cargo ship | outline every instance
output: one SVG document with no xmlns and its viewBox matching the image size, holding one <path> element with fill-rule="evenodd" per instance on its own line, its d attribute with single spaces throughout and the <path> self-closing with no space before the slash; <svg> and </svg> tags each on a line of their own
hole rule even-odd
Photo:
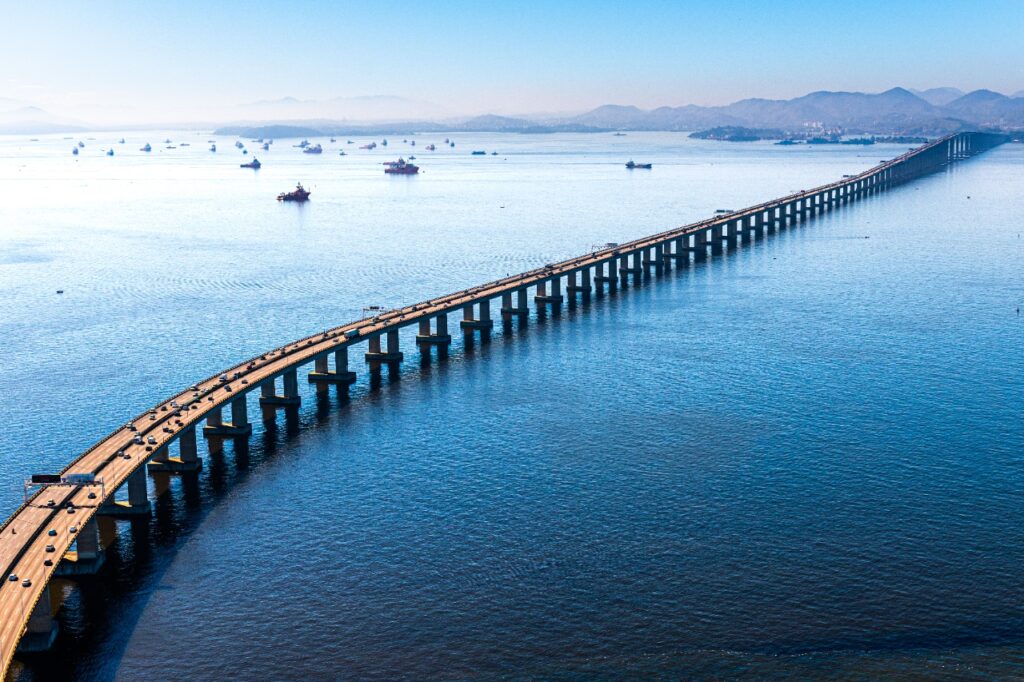
<svg viewBox="0 0 1024 682">
<path fill-rule="evenodd" d="M 417 174 L 420 167 L 408 162 L 401 158 L 400 157 L 397 161 L 385 163 L 385 174 Z"/>
<path fill-rule="evenodd" d="M 277 196 L 277 201 L 286 201 L 303 202 L 307 201 L 311 193 L 302 187 L 301 183 L 298 183 L 295 190 L 286 193 L 282 193 Z"/>
<path fill-rule="evenodd" d="M 624 165 L 628 169 L 652 169 L 652 163 L 638 164 L 632 160 L 631 160 Z"/>
</svg>

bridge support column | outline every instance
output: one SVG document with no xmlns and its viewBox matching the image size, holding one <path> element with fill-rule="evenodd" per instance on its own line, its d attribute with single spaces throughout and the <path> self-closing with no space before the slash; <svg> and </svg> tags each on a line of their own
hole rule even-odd
<svg viewBox="0 0 1024 682">
<path fill-rule="evenodd" d="M 294 367 L 283 372 L 283 394 L 276 394 L 275 377 L 268 378 L 261 385 L 260 405 L 264 410 L 264 418 L 273 419 L 275 409 L 300 406 L 301 400 L 298 389 L 297 371 Z"/>
<path fill-rule="evenodd" d="M 722 254 L 724 249 L 722 244 L 723 236 L 723 227 L 720 223 L 711 227 L 710 231 L 711 245 L 711 249 L 712 255 L 718 255 Z"/>
<path fill-rule="evenodd" d="M 386 351 L 381 351 L 380 333 L 370 338 L 370 347 L 365 356 L 366 361 L 372 363 L 399 363 L 405 358 L 399 347 L 399 336 L 397 330 L 391 330 L 386 332 Z"/>
<path fill-rule="evenodd" d="M 752 233 L 757 240 L 762 240 L 764 237 L 764 211 L 760 211 L 754 215 L 753 222 Z"/>
<path fill-rule="evenodd" d="M 612 257 L 611 259 L 595 265 L 595 270 L 596 274 L 595 279 L 599 291 L 602 284 L 606 282 L 609 292 L 615 289 L 617 284 L 617 277 L 615 269 L 618 261 L 618 257 Z"/>
<path fill-rule="evenodd" d="M 145 515 L 149 515 L 151 507 L 148 497 L 148 486 L 145 467 L 140 466 L 129 475 L 123 486 L 127 488 L 128 500 L 119 502 L 112 493 L 105 503 L 101 505 L 97 512 L 100 515 L 118 518 Z"/>
<path fill-rule="evenodd" d="M 460 323 L 461 328 L 468 333 L 472 333 L 475 330 L 480 330 L 482 336 L 488 334 L 493 327 L 493 323 L 490 312 L 490 299 L 483 299 L 476 304 L 478 312 L 475 318 L 473 315 L 473 303 L 464 307 L 464 318 Z"/>
<path fill-rule="evenodd" d="M 563 303 L 564 298 L 561 292 L 560 276 L 554 276 L 550 280 L 544 281 L 540 281 L 537 285 L 537 292 L 534 298 L 539 310 L 544 308 L 549 304 L 556 307 Z"/>
<path fill-rule="evenodd" d="M 447 313 L 442 313 L 435 318 L 435 331 L 432 335 L 430 331 L 430 323 L 429 319 L 424 319 L 420 321 L 419 333 L 415 340 L 416 344 L 423 350 L 429 351 L 429 346 L 442 346 L 447 348 L 450 344 L 452 340 L 448 330 L 448 320 Z"/>
<path fill-rule="evenodd" d="M 150 472 L 194 472 L 202 469 L 202 461 L 197 454 L 197 445 L 195 427 L 189 427 L 180 432 L 178 436 L 179 448 L 179 457 L 169 457 L 155 458 L 148 463 L 147 467 Z M 166 447 L 161 450 L 166 454 Z"/>
<path fill-rule="evenodd" d="M 99 531 L 95 516 L 79 528 L 74 537 L 74 549 L 67 551 L 55 570 L 54 575 L 62 577 L 88 575 L 95 575 L 105 562 L 105 553 L 100 541 Z"/>
<path fill-rule="evenodd" d="M 502 315 L 504 319 L 510 320 L 514 314 L 519 317 L 520 322 L 525 321 L 529 314 L 527 289 L 525 287 L 516 290 L 514 296 L 514 303 L 512 291 L 503 295 Z"/>
<path fill-rule="evenodd" d="M 46 585 L 30 615 L 25 631 L 18 642 L 17 651 L 21 653 L 41 653 L 51 649 L 57 637 L 59 629 L 58 623 L 53 617 L 55 610 L 55 606 L 50 586 Z"/>
<path fill-rule="evenodd" d="M 693 251 L 695 261 L 706 261 L 708 254 L 709 234 L 709 230 L 703 229 L 695 233 L 693 239 L 694 242 Z"/>
<path fill-rule="evenodd" d="M 689 257 L 689 245 L 690 239 L 689 234 L 675 239 L 673 249 L 671 254 L 666 252 L 666 260 L 671 258 L 674 262 L 676 269 L 682 268 L 688 265 Z"/>
<path fill-rule="evenodd" d="M 252 433 L 252 426 L 248 419 L 247 402 L 245 394 L 238 396 L 231 401 L 231 422 L 222 422 L 222 408 L 216 408 L 207 415 L 207 421 L 202 432 L 204 437 L 236 437 L 247 436 Z"/>
<path fill-rule="evenodd" d="M 308 383 L 315 383 L 319 387 L 327 387 L 333 384 L 341 386 L 349 386 L 357 380 L 356 373 L 349 370 L 348 365 L 348 346 L 343 346 L 334 350 L 334 362 L 335 368 L 333 372 L 329 370 L 329 355 L 325 354 L 315 359 L 314 370 L 307 377 Z"/>
</svg>

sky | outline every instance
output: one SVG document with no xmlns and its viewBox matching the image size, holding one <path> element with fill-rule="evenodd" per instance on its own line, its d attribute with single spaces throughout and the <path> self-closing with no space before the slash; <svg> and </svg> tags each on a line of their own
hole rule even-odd
<svg viewBox="0 0 1024 682">
<path fill-rule="evenodd" d="M 786 0 L 734 1 L 725 0 L 508 2 L 404 1 L 379 2 L 184 0 L 173 2 L 0 0 L 0 97 L 34 104 L 52 112 L 92 122 L 224 118 L 242 103 L 292 96 L 303 100 L 388 94 L 430 104 L 431 111 L 462 115 L 490 113 L 580 112 L 608 102 L 646 107 L 726 103 L 748 97 L 788 98 L 823 89 L 878 92 L 897 85 L 920 89 L 950 85 L 967 91 L 984 87 L 1009 94 L 1024 90 L 1024 0 L 860 0 L 853 2 Z"/>
</svg>

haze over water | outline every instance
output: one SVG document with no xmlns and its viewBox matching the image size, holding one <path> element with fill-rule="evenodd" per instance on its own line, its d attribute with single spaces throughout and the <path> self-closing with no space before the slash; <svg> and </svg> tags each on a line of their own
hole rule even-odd
<svg viewBox="0 0 1024 682">
<path fill-rule="evenodd" d="M 195 482 L 174 478 L 149 523 L 121 523 L 104 578 L 69 590 L 58 653 L 22 671 L 25 680 L 243 676 L 260 679 L 663 676 L 1024 676 L 1024 458 L 1022 317 L 1024 147 L 1008 144 L 973 160 L 715 260 L 537 321 L 467 350 L 457 341 L 449 361 L 420 368 L 410 333 L 403 333 L 404 369 L 371 387 L 360 360 L 351 402 L 319 401 L 304 384 L 300 428 L 257 429 L 248 451 L 209 457 Z M 859 172 L 906 147 L 798 147 L 700 142 L 676 134 L 582 135 L 458 135 L 456 149 L 422 150 L 435 136 L 362 153 L 342 140 L 310 158 L 279 139 L 254 173 L 226 138 L 211 155 L 205 134 L 170 132 L 145 136 L 96 135 L 75 159 L 62 137 L 0 138 L 0 280 L 1 390 L 0 502 L 14 510 L 28 472 L 58 469 L 117 425 L 180 388 L 270 347 L 361 315 L 362 306 L 407 304 L 587 251 L 592 244 L 627 240 Z M 424 170 L 418 177 L 385 177 L 379 163 L 413 152 Z M 314 190 L 305 207 L 273 201 L 300 179 Z M 621 165 L 631 157 L 655 169 L 629 172 Z M 165 136 L 192 147 L 162 150 Z M 498 150 L 499 156 L 470 157 L 471 149 Z"/>
</svg>

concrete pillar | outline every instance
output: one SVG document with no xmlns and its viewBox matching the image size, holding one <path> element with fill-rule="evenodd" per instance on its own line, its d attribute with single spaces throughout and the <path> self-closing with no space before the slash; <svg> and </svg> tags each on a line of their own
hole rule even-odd
<svg viewBox="0 0 1024 682">
<path fill-rule="evenodd" d="M 537 294 L 534 299 L 540 309 L 549 304 L 557 306 L 563 302 L 563 297 L 561 293 L 560 276 L 555 276 L 548 280 L 539 282 L 537 286 Z"/>
<path fill-rule="evenodd" d="M 202 466 L 202 460 L 198 458 L 195 427 L 189 427 L 178 433 L 179 457 L 169 457 L 165 446 L 146 466 L 150 472 L 177 472 L 177 473 L 198 471 Z"/>
<path fill-rule="evenodd" d="M 690 236 L 686 235 L 675 239 L 674 251 L 672 255 L 674 259 L 677 268 L 681 268 L 687 265 L 689 261 L 689 248 Z"/>
<path fill-rule="evenodd" d="M 720 224 L 716 224 L 711 227 L 711 250 L 713 255 L 719 255 L 723 253 L 722 237 L 723 231 L 723 226 Z"/>
<path fill-rule="evenodd" d="M 53 617 L 55 610 L 51 591 L 49 583 L 44 589 L 30 614 L 25 630 L 18 642 L 17 651 L 21 653 L 41 653 L 51 649 L 58 635 L 58 623 Z"/>
<path fill-rule="evenodd" d="M 700 230 L 694 234 L 694 257 L 695 261 L 704 261 L 707 257 L 708 230 Z"/>
<path fill-rule="evenodd" d="M 128 497 L 127 501 L 117 501 L 113 492 L 109 496 L 107 500 L 99 507 L 98 514 L 114 517 L 126 517 L 144 515 L 148 515 L 150 511 L 150 503 L 148 497 L 148 485 L 145 467 L 140 466 L 131 473 L 123 485 L 127 491 Z"/>
<path fill-rule="evenodd" d="M 517 289 L 517 307 L 520 314 L 527 314 L 529 309 L 528 306 L 528 293 L 526 288 Z"/>
<path fill-rule="evenodd" d="M 584 298 L 589 298 L 592 289 L 591 276 L 591 267 L 587 266 L 581 269 L 580 274 L 580 285 Z"/>
<path fill-rule="evenodd" d="M 221 437 L 237 437 L 250 435 L 252 431 L 252 426 L 248 419 L 246 395 L 242 394 L 231 400 L 231 422 L 225 424 L 222 420 L 222 408 L 217 408 L 207 415 L 207 423 L 203 430 L 203 436 L 208 437 L 214 436 Z M 269 394 L 273 396 L 273 384 L 269 388 Z M 261 391 L 268 390 L 261 386 Z"/>
<path fill-rule="evenodd" d="M 270 377 L 261 384 L 260 404 L 263 409 L 263 416 L 265 421 L 272 420 L 276 409 L 297 406 L 302 402 L 298 390 L 297 371 L 294 367 L 283 372 L 283 394 L 276 394 L 275 377 Z"/>
<path fill-rule="evenodd" d="M 476 303 L 478 312 L 476 317 L 473 316 L 473 303 L 464 307 L 464 319 L 460 322 L 460 326 L 468 333 L 472 333 L 473 330 L 480 330 L 482 334 L 487 334 L 493 327 L 493 322 L 490 313 L 490 299 L 484 299 Z"/>
</svg>

